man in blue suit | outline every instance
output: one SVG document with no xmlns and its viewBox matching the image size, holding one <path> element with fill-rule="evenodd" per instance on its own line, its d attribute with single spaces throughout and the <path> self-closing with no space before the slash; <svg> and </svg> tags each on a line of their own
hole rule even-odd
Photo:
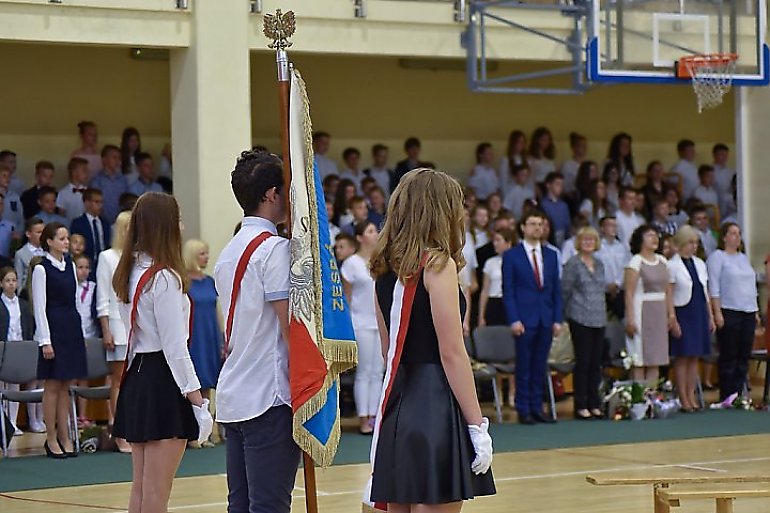
<svg viewBox="0 0 770 513">
<path fill-rule="evenodd" d="M 522 242 L 504 253 L 502 269 L 503 277 L 503 297 L 507 318 L 515 338 L 516 358 L 515 378 L 516 382 L 515 404 L 520 424 L 548 423 L 553 422 L 542 410 L 548 357 L 553 337 L 559 334 L 562 318 L 562 304 L 557 256 L 555 252 L 539 243 L 543 231 L 544 213 L 532 211 L 524 215 L 520 223 Z"/>
<path fill-rule="evenodd" d="M 91 261 L 91 271 L 88 279 L 94 281 L 99 254 L 111 246 L 111 225 L 102 217 L 103 203 L 103 194 L 99 189 L 88 188 L 83 193 L 85 213 L 73 220 L 70 231 L 74 234 L 81 234 L 86 240 L 84 253 Z"/>
</svg>

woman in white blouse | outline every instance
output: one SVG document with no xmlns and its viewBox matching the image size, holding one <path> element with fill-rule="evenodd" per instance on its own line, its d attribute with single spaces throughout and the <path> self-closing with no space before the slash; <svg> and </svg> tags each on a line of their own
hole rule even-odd
<svg viewBox="0 0 770 513">
<path fill-rule="evenodd" d="M 40 347 L 37 372 L 38 380 L 45 380 L 42 402 L 46 431 L 45 451 L 48 457 L 58 459 L 77 456 L 68 428 L 70 408 L 69 390 L 74 380 L 85 378 L 87 371 L 85 347 L 80 318 L 76 305 L 77 280 L 75 267 L 67 254 L 69 247 L 69 232 L 62 223 L 53 222 L 46 225 L 41 236 L 41 246 L 47 252 L 40 263 L 35 266 L 32 272 L 32 299 L 36 328 L 34 337 Z"/>
<path fill-rule="evenodd" d="M 126 236 L 131 215 L 130 212 L 122 212 L 117 217 L 112 231 L 113 237 L 111 248 L 100 253 L 96 273 L 96 306 L 97 316 L 101 326 L 110 376 L 109 427 L 113 426 L 118 394 L 127 348 L 127 334 L 120 316 L 119 302 L 112 285 L 112 280 L 119 261 Z M 123 438 L 114 438 L 119 451 L 125 453 L 131 452 L 130 446 Z"/>
<path fill-rule="evenodd" d="M 493 164 L 494 160 L 494 150 L 490 143 L 485 142 L 479 144 L 476 149 L 476 164 L 472 170 L 468 182 L 468 186 L 474 189 L 479 200 L 484 201 L 492 194 L 500 191 L 500 181 Z"/>
<path fill-rule="evenodd" d="M 679 229 L 672 240 L 679 250 L 668 262 L 669 279 L 676 316 L 672 324 L 670 347 L 670 353 L 674 358 L 675 378 L 683 412 L 689 413 L 700 408 L 695 396 L 698 374 L 698 359 L 710 352 L 711 336 L 715 328 L 707 291 L 708 274 L 706 264 L 695 255 L 700 239 L 697 232 L 688 224 Z"/>
<path fill-rule="evenodd" d="M 719 348 L 718 370 L 719 374 L 720 400 L 724 400 L 733 394 L 742 393 L 746 380 L 758 316 L 756 274 L 747 256 L 743 251 L 740 227 L 734 223 L 727 223 L 722 226 L 719 239 L 719 248 L 709 256 L 707 263 L 711 301 L 717 332 L 717 340 Z"/>
<path fill-rule="evenodd" d="M 359 432 L 366 435 L 373 434 L 373 423 L 377 412 L 384 374 L 384 368 L 374 301 L 375 295 L 374 281 L 369 270 L 369 259 L 377 243 L 378 237 L 377 227 L 371 221 L 365 221 L 356 225 L 355 234 L 358 245 L 358 251 L 344 261 L 341 271 L 345 293 L 349 303 L 358 349 L 358 364 L 355 378 L 354 395 L 359 422 Z"/>
<path fill-rule="evenodd" d="M 113 434 L 132 443 L 133 478 L 129 506 L 129 513 L 167 511 L 173 479 L 189 440 L 205 441 L 211 433 L 213 421 L 208 411 L 208 401 L 202 398 L 199 383 L 187 347 L 189 335 L 189 302 L 185 294 L 189 284 L 181 252 L 181 222 L 178 204 L 172 196 L 151 192 L 140 196 L 133 210 L 125 243 L 113 280 L 113 284 L 128 337 L 128 364 L 118 398 Z"/>
<path fill-rule="evenodd" d="M 546 176 L 551 172 L 556 170 L 554 159 L 556 151 L 552 135 L 549 129 L 545 127 L 537 127 L 530 138 L 529 164 L 534 182 L 538 184 L 544 183 Z"/>
</svg>

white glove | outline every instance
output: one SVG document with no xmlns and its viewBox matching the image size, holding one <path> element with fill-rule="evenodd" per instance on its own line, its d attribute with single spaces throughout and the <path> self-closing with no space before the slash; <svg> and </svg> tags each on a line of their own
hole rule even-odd
<svg viewBox="0 0 770 513">
<path fill-rule="evenodd" d="M 488 418 L 484 417 L 480 426 L 468 425 L 468 429 L 476 456 L 471 465 L 472 471 L 477 475 L 486 473 L 489 469 L 492 463 L 493 455 L 492 439 L 488 433 L 489 422 Z"/>
<path fill-rule="evenodd" d="M 213 419 L 209 411 L 209 400 L 204 398 L 201 406 L 192 405 L 194 414 L 199 426 L 199 431 L 198 442 L 201 443 L 207 441 L 212 432 L 213 426 Z"/>
</svg>

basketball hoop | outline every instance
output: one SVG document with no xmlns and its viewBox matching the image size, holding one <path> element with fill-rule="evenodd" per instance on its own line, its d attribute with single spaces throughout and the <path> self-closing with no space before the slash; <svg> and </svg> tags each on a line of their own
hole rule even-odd
<svg viewBox="0 0 770 513">
<path fill-rule="evenodd" d="M 695 55 L 682 57 L 676 64 L 676 77 L 683 79 L 691 79 L 694 91 L 697 97 L 698 109 L 699 113 L 706 109 L 716 107 L 722 103 L 724 95 L 730 90 L 738 55 L 733 53 L 719 53 L 715 54 Z"/>
</svg>

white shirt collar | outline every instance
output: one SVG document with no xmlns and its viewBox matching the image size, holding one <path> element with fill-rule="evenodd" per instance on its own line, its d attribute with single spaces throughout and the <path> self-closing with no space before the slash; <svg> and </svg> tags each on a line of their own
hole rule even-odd
<svg viewBox="0 0 770 513">
<path fill-rule="evenodd" d="M 38 255 L 42 256 L 45 252 L 40 246 L 35 247 L 28 242 L 26 245 L 29 251 L 34 255 Z"/>
<path fill-rule="evenodd" d="M 13 297 L 9 297 L 4 293 L 0 293 L 2 296 L 2 301 L 7 305 L 13 305 L 18 303 L 18 297 L 14 295 Z"/>
<path fill-rule="evenodd" d="M 151 267 L 153 263 L 153 259 L 147 254 L 143 252 L 139 252 L 134 255 L 135 260 L 135 264 L 142 268 L 147 268 Z"/>
<path fill-rule="evenodd" d="M 85 214 L 89 222 L 89 223 L 93 223 L 94 220 L 99 220 L 99 218 L 90 214 L 91 213 L 85 212 Z"/>
<path fill-rule="evenodd" d="M 60 270 L 64 270 L 66 267 L 66 258 L 62 258 L 62 260 L 60 261 L 53 257 L 50 253 L 46 252 L 45 256 L 53 265 L 55 267 Z"/>
<path fill-rule="evenodd" d="M 541 246 L 540 242 L 538 242 L 534 245 L 529 244 L 526 240 L 522 240 L 522 244 L 523 244 L 528 254 L 530 254 L 534 249 L 538 252 L 542 251 L 541 250 Z"/>
<path fill-rule="evenodd" d="M 245 216 L 242 221 L 242 228 L 250 227 L 254 227 L 256 229 L 260 229 L 263 231 L 268 231 L 274 235 L 277 235 L 277 229 L 276 225 L 272 222 L 264 218 L 256 216 Z"/>
</svg>

